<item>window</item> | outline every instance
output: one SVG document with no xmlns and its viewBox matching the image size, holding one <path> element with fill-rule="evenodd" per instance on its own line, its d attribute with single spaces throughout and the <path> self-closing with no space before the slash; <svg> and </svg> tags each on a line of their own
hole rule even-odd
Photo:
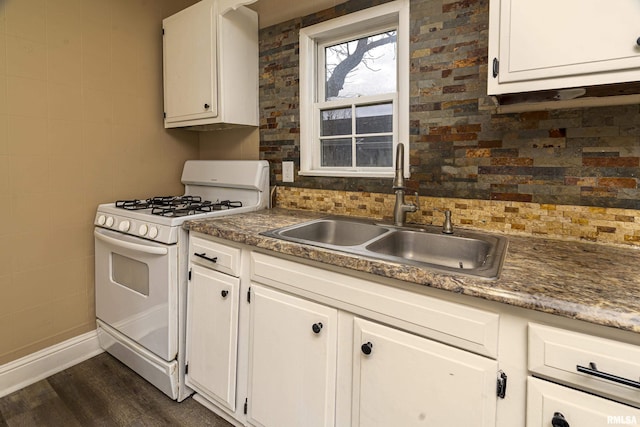
<svg viewBox="0 0 640 427">
<path fill-rule="evenodd" d="M 301 175 L 329 176 L 392 177 L 394 173 L 394 156 L 396 143 L 403 142 L 408 146 L 408 87 L 409 83 L 408 54 L 409 0 L 398 0 L 301 29 L 300 36 Z M 408 164 L 409 150 L 405 150 L 405 164 Z"/>
</svg>

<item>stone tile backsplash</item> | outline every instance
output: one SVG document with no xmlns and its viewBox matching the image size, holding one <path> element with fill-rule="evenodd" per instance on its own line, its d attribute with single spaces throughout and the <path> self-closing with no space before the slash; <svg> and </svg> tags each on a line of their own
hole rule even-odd
<svg viewBox="0 0 640 427">
<path fill-rule="evenodd" d="M 576 205 L 640 210 L 640 106 L 636 105 L 496 114 L 486 92 L 489 0 L 410 0 L 410 158 L 411 178 L 408 183 L 411 188 L 431 197 L 452 197 L 483 200 L 478 206 L 516 206 L 519 201 L 528 206 Z M 298 35 L 300 28 L 385 2 L 385 0 L 351 0 L 327 10 L 262 29 L 260 33 L 260 158 L 269 160 L 271 167 L 271 183 L 282 184 L 281 164 L 283 160 L 294 162 L 297 170 L 300 161 L 299 76 Z M 294 187 L 353 191 L 359 194 L 390 192 L 389 180 L 368 178 L 346 179 L 296 175 Z M 611 237 L 627 227 L 616 226 L 616 233 L 607 232 L 609 225 L 586 227 L 585 236 Z M 546 223 L 554 212 L 545 207 L 536 222 L 535 230 L 559 226 Z M 563 212 L 562 228 L 574 229 L 577 219 L 568 222 Z M 499 220 L 482 217 L 495 227 L 501 226 Z M 521 224 L 505 222 L 502 226 L 517 229 Z"/>
<path fill-rule="evenodd" d="M 575 240 L 640 247 L 640 211 L 631 209 L 531 203 L 531 202 L 466 199 L 420 196 L 420 211 L 407 215 L 407 222 L 442 226 L 444 215 L 435 209 L 452 210 L 452 220 L 455 227 L 522 235 L 528 235 L 558 239 Z M 394 194 L 351 191 L 342 191 L 278 186 L 277 191 L 276 206 L 289 209 L 312 210 L 330 214 L 369 217 L 378 219 L 391 220 L 395 198 Z M 413 196 L 407 196 L 407 201 L 414 201 Z"/>
</svg>

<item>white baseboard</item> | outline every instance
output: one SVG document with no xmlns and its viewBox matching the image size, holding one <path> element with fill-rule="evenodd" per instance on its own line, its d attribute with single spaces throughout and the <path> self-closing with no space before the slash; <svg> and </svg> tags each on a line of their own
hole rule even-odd
<svg viewBox="0 0 640 427">
<path fill-rule="evenodd" d="M 0 366 L 0 398 L 50 376 L 103 352 L 99 345 L 96 331 L 92 331 L 31 354 L 19 359 Z"/>
</svg>

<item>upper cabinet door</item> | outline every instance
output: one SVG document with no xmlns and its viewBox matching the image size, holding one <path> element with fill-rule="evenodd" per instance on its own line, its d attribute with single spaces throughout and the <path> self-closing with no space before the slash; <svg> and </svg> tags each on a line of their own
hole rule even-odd
<svg viewBox="0 0 640 427">
<path fill-rule="evenodd" d="M 640 67 L 640 0 L 617 0 L 613 3 L 600 0 L 490 0 L 489 94 L 509 93 L 613 83 L 637 80 L 637 74 Z"/>
<path fill-rule="evenodd" d="M 217 30 L 216 26 L 217 6 L 216 1 L 202 1 L 163 20 L 164 99 L 166 119 L 167 123 L 215 117 L 218 115 L 217 76 Z"/>
</svg>

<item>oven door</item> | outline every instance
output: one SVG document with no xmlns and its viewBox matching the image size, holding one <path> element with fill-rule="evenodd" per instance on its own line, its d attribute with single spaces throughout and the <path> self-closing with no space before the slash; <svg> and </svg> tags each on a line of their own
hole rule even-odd
<svg viewBox="0 0 640 427">
<path fill-rule="evenodd" d="M 166 361 L 175 359 L 178 347 L 178 265 L 177 245 L 167 245 L 95 227 L 95 264 L 96 314 L 97 318 Z"/>
</svg>

